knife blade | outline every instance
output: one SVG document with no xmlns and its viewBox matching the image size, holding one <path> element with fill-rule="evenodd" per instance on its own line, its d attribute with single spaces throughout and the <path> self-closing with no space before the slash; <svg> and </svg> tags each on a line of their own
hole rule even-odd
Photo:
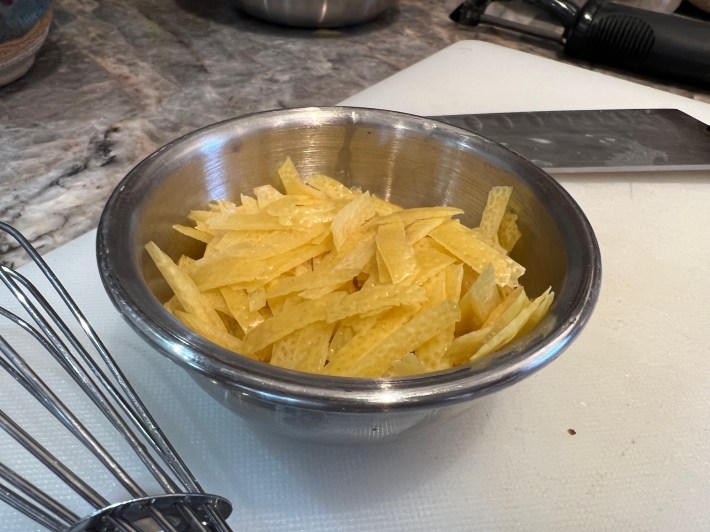
<svg viewBox="0 0 710 532">
<path fill-rule="evenodd" d="M 504 145 L 550 173 L 576 173 L 710 170 L 710 126 L 676 109 L 613 109 L 609 110 L 583 110 L 473 114 L 436 116 L 431 118 L 474 132 Z"/>
</svg>

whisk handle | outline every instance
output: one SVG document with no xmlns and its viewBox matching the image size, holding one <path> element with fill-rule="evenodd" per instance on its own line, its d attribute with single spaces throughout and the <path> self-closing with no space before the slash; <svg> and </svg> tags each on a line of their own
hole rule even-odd
<svg viewBox="0 0 710 532">
<path fill-rule="evenodd" d="M 602 0 L 591 0 L 582 7 L 574 24 L 567 28 L 565 36 L 565 52 L 571 56 L 624 69 L 657 76 L 678 79 L 704 86 L 710 86 L 710 23 L 682 16 L 660 13 Z"/>
</svg>

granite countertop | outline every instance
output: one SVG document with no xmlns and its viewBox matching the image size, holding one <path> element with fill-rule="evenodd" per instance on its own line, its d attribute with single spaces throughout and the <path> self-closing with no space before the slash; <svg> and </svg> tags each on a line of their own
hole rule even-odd
<svg viewBox="0 0 710 532">
<path fill-rule="evenodd" d="M 41 252 L 46 252 L 95 227 L 107 196 L 131 167 L 162 144 L 193 129 L 243 113 L 283 107 L 335 104 L 461 39 L 479 39 L 565 61 L 554 43 L 485 28 L 465 28 L 449 22 L 448 15 L 460 0 L 401 0 L 399 9 L 361 26 L 337 30 L 306 30 L 271 25 L 237 12 L 228 0 L 56 0 L 49 35 L 28 75 L 0 90 L 0 220 L 11 223 L 30 238 Z M 700 92 L 615 72 L 607 73 L 710 103 L 710 91 Z M 6 262 L 22 263 L 22 257 L 8 240 L 0 240 L 0 256 Z"/>
</svg>

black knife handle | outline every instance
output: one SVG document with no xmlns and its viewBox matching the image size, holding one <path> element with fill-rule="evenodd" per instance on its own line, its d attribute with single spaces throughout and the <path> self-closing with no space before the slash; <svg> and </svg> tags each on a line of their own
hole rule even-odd
<svg viewBox="0 0 710 532">
<path fill-rule="evenodd" d="M 566 31 L 565 51 L 568 55 L 590 61 L 649 74 L 686 80 L 703 86 L 710 86 L 710 23 L 679 16 L 654 12 L 602 0 L 590 0 L 580 11 L 576 23 Z"/>
</svg>

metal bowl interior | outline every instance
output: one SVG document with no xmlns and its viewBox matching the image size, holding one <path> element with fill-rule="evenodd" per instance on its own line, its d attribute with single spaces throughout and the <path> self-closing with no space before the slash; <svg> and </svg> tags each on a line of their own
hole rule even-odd
<svg viewBox="0 0 710 532">
<path fill-rule="evenodd" d="M 164 146 L 133 169 L 115 189 L 103 212 L 98 231 L 97 253 L 100 275 L 111 300 L 134 329 L 169 358 L 185 367 L 211 394 L 241 414 L 286 434 L 309 438 L 348 441 L 372 437 L 373 425 L 378 438 L 395 435 L 439 416 L 431 414 L 511 384 L 529 375 L 559 355 L 586 323 L 596 302 L 601 280 L 600 252 L 591 227 L 578 205 L 549 175 L 500 145 L 479 136 L 433 120 L 381 110 L 337 107 L 264 112 L 233 119 L 201 129 Z M 511 255 L 528 269 L 521 280 L 532 297 L 551 286 L 557 295 L 547 317 L 532 331 L 485 362 L 421 376 L 393 379 L 348 379 L 295 372 L 260 363 L 222 349 L 187 329 L 160 306 L 170 295 L 169 289 L 145 252 L 144 245 L 151 239 L 174 258 L 201 253 L 200 246 L 173 231 L 172 224 L 186 222 L 189 211 L 216 199 L 236 198 L 267 182 L 279 186 L 275 170 L 289 155 L 304 174 L 321 173 L 336 177 L 347 185 L 360 187 L 403 206 L 450 205 L 464 209 L 463 223 L 477 225 L 490 187 L 502 184 L 514 186 L 511 202 L 524 236 Z"/>
<path fill-rule="evenodd" d="M 260 0 L 234 0 L 237 7 L 250 15 L 267 21 L 289 26 L 312 28 L 330 28 L 360 24 L 371 20 L 379 16 L 388 10 L 396 8 L 399 0 L 272 0 L 268 1 Z"/>
</svg>

